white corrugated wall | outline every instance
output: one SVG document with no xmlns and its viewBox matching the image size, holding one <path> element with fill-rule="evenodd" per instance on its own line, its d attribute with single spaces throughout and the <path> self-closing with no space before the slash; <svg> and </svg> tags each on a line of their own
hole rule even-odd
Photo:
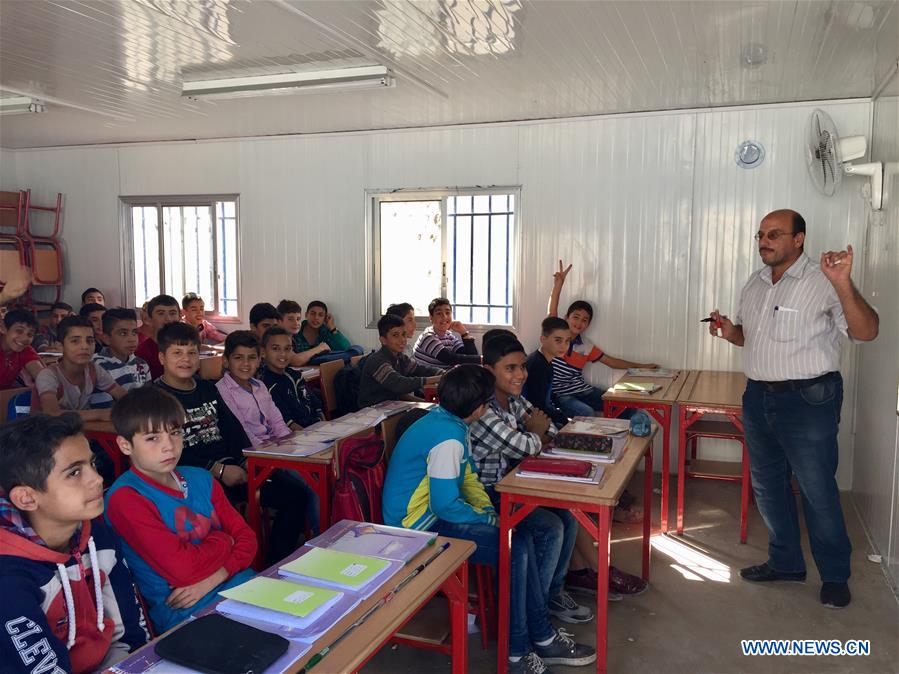
<svg viewBox="0 0 899 674">
<path fill-rule="evenodd" d="M 882 213 L 869 215 L 868 230 L 868 250 L 865 272 L 865 291 L 871 294 L 880 316 L 880 334 L 877 341 L 861 349 L 858 372 L 858 398 L 852 491 L 856 505 L 877 551 L 884 556 L 894 583 L 899 588 L 899 415 L 899 399 L 899 292 L 899 172 L 886 187 L 892 197 Z M 899 98 L 877 100 L 874 107 L 873 160 L 899 162 Z"/>
<path fill-rule="evenodd" d="M 357 342 L 374 347 L 377 333 L 366 329 L 364 191 L 377 188 L 522 185 L 518 329 L 527 347 L 535 344 L 557 258 L 575 263 L 562 303 L 581 296 L 593 302 L 597 314 L 589 335 L 611 354 L 675 367 L 739 369 L 739 350 L 709 338 L 697 321 L 713 307 L 734 313 L 740 288 L 758 261 L 751 236 L 763 214 L 777 207 L 800 209 L 809 223 L 808 253 L 864 241 L 864 209 L 854 180 L 835 198 L 819 197 L 808 182 L 803 144 L 811 105 L 786 105 L 755 108 L 628 115 L 567 121 L 307 137 L 24 151 L 16 152 L 14 187 L 29 185 L 40 199 L 62 190 L 66 196 L 67 298 L 74 299 L 88 284 L 105 288 L 113 302 L 122 283 L 118 199 L 119 195 L 240 194 L 242 313 L 257 301 L 326 299 L 344 330 Z M 848 381 L 839 480 L 844 489 L 851 485 L 851 432 L 854 406 L 853 349 L 846 348 L 844 373 Z M 870 102 L 823 104 L 843 133 L 869 133 Z M 749 137 L 763 142 L 768 154 L 763 166 L 751 172 L 736 168 L 732 157 L 737 144 Z M 589 375 L 595 382 L 608 383 L 613 373 L 597 364 Z"/>
</svg>

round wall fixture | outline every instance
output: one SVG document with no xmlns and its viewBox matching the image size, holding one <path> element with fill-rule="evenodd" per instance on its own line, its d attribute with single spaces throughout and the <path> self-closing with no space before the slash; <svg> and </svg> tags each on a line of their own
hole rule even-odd
<svg viewBox="0 0 899 674">
<path fill-rule="evenodd" d="M 763 146 L 760 142 L 752 140 L 746 140 L 737 147 L 734 157 L 736 163 L 740 168 L 747 169 L 751 169 L 756 168 L 763 163 L 765 156 L 765 151 Z"/>
</svg>

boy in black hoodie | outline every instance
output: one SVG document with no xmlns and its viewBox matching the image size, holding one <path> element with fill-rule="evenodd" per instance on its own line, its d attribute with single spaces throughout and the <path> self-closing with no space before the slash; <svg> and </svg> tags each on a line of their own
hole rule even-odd
<svg viewBox="0 0 899 674">
<path fill-rule="evenodd" d="M 90 672 L 111 666 L 148 640 L 144 617 L 135 596 L 129 571 L 123 560 L 119 542 L 103 519 L 103 480 L 93 467 L 93 457 L 77 414 L 57 416 L 35 415 L 0 428 L 0 538 L 0 660 L 2 672 Z"/>
</svg>

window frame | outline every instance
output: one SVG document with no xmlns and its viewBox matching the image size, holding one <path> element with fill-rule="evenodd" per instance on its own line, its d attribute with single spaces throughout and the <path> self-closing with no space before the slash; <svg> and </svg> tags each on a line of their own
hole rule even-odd
<svg viewBox="0 0 899 674">
<path fill-rule="evenodd" d="M 395 201 L 440 201 L 442 266 L 441 275 L 441 296 L 446 297 L 448 277 L 446 267 L 449 263 L 447 245 L 448 222 L 447 215 L 447 197 L 501 195 L 514 195 L 515 205 L 512 220 L 514 230 L 512 238 L 513 252 L 510 261 L 513 267 L 510 279 L 513 286 L 511 297 L 513 320 L 511 324 L 465 324 L 472 333 L 481 334 L 489 329 L 503 327 L 516 331 L 518 326 L 520 306 L 520 276 L 522 249 L 521 214 L 521 185 L 505 186 L 492 185 L 485 187 L 471 187 L 371 189 L 365 189 L 366 275 L 366 314 L 369 318 L 368 329 L 377 328 L 377 322 L 381 315 L 380 269 L 380 203 Z M 416 315 L 416 329 L 421 330 L 431 325 L 428 316 Z"/>
<path fill-rule="evenodd" d="M 160 287 L 164 286 L 163 231 L 163 209 L 167 207 L 208 206 L 212 211 L 213 231 L 214 298 L 204 298 L 207 307 L 212 306 L 214 310 L 204 312 L 205 318 L 214 319 L 216 323 L 227 323 L 240 324 L 242 320 L 241 259 L 240 222 L 240 198 L 238 194 L 204 194 L 200 195 L 162 195 L 120 196 L 120 239 L 122 255 L 122 280 L 123 296 L 132 304 L 138 307 L 134 279 L 134 262 L 132 207 L 139 206 L 153 206 L 157 208 L 160 258 Z M 216 202 L 233 201 L 235 205 L 236 273 L 236 316 L 218 314 L 218 230 Z M 178 297 L 179 306 L 182 298 Z"/>
</svg>

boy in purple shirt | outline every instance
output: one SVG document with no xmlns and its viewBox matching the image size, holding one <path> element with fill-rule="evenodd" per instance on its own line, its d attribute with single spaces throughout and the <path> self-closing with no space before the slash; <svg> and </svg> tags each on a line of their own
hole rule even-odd
<svg viewBox="0 0 899 674">
<path fill-rule="evenodd" d="M 224 362 L 226 373 L 215 385 L 220 395 L 235 417 L 239 420 L 251 443 L 255 447 L 292 434 L 271 397 L 266 386 L 259 380 L 255 378 L 260 362 L 260 351 L 259 342 L 251 331 L 234 331 L 225 339 Z"/>
<path fill-rule="evenodd" d="M 224 376 L 215 384 L 220 396 L 242 427 L 253 447 L 290 435 L 292 431 L 287 425 L 264 383 L 255 378 L 260 362 L 260 346 L 256 337 L 251 331 L 236 331 L 229 334 L 225 340 L 224 363 L 226 370 Z M 277 471 L 283 474 L 285 484 L 289 482 L 290 487 L 302 493 L 305 500 L 305 521 L 314 535 L 320 533 L 319 518 L 320 507 L 316 494 L 296 471 Z"/>
</svg>

